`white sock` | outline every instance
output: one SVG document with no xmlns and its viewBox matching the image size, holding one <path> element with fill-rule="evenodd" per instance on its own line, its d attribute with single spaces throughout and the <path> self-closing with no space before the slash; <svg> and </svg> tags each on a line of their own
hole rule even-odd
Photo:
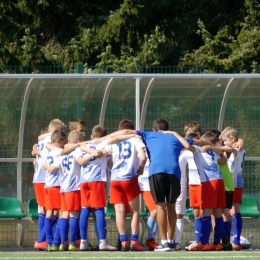
<svg viewBox="0 0 260 260">
<path fill-rule="evenodd" d="M 184 228 L 184 220 L 183 218 L 181 219 L 177 219 L 175 231 L 175 241 L 176 243 L 180 243 L 180 240 L 182 236 Z"/>
<path fill-rule="evenodd" d="M 161 240 L 161 244 L 163 245 L 167 243 L 169 241 L 165 240 Z"/>
</svg>

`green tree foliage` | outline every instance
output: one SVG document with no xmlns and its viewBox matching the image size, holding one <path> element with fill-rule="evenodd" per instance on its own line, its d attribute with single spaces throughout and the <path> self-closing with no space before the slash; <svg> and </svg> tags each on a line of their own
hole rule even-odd
<svg viewBox="0 0 260 260">
<path fill-rule="evenodd" d="M 249 0 L 245 2 L 245 13 L 244 20 L 240 22 L 237 22 L 237 29 L 234 31 L 233 25 L 227 25 L 219 29 L 219 30 L 216 34 L 212 34 L 206 27 L 207 27 L 203 21 L 199 20 L 198 25 L 199 28 L 198 33 L 202 37 L 204 44 L 199 48 L 191 52 L 187 52 L 180 63 L 181 65 L 204 66 L 222 66 L 226 69 L 235 68 L 239 72 L 257 72 L 257 68 L 260 63 L 260 23 L 259 25 L 260 17 L 260 6 L 257 0 Z"/>
<path fill-rule="evenodd" d="M 254 72 L 259 64 L 259 23 L 260 7 L 257 0 L 167 0 L 161 1 L 149 0 L 110 0 L 106 1 L 96 0 L 79 1 L 43 0 L 3 0 L 0 4 L 0 65 L 64 65 L 71 66 L 80 63 L 92 66 L 142 66 L 165 65 L 181 65 L 222 66 L 226 68 L 237 67 L 243 71 L 248 65 Z"/>
</svg>

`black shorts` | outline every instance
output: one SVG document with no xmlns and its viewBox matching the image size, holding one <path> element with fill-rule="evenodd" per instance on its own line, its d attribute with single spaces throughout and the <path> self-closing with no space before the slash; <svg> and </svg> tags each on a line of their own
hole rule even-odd
<svg viewBox="0 0 260 260">
<path fill-rule="evenodd" d="M 171 204 L 174 204 L 179 196 L 181 188 L 180 187 L 180 181 L 175 175 L 164 173 L 159 173 L 149 177 L 149 182 L 152 195 L 154 199 L 155 203 L 163 203 L 167 202 Z"/>
<path fill-rule="evenodd" d="M 226 208 L 231 209 L 232 208 L 232 204 L 234 191 L 225 191 L 226 203 Z"/>
</svg>

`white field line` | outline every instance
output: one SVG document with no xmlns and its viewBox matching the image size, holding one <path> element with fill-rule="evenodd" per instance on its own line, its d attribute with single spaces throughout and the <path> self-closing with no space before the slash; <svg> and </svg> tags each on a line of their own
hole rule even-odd
<svg viewBox="0 0 260 260">
<path fill-rule="evenodd" d="M 14 255 L 16 255 L 11 253 L 15 260 L 26 260 L 30 259 L 34 260 L 41 259 L 75 259 L 75 257 L 78 259 L 198 259 L 198 257 L 202 257 L 201 255 L 199 256 L 193 255 L 195 256 L 158 256 L 146 256 L 148 257 L 142 256 L 135 256 L 137 257 L 131 256 L 117 256 L 119 257 L 111 256 L 87 256 L 81 257 L 80 254 L 73 254 L 70 256 L 64 256 L 62 257 L 54 256 L 50 254 L 50 256 L 45 255 L 43 256 L 23 257 L 14 257 Z M 260 258 L 260 254 L 254 255 L 256 256 L 240 255 L 233 255 L 235 256 L 227 255 L 229 256 L 220 254 L 222 255 L 218 256 L 203 256 L 203 259 L 223 259 L 227 257 L 227 258 L 234 259 L 236 258 L 241 259 L 258 259 Z M 1 257 L 1 260 L 3 259 L 5 260 L 9 260 L 12 258 L 8 257 Z"/>
</svg>

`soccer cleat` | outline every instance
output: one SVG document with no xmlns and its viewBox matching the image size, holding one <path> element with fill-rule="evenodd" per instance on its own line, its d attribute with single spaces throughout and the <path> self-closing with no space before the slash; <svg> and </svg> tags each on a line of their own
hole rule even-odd
<svg viewBox="0 0 260 260">
<path fill-rule="evenodd" d="M 177 251 L 181 251 L 182 248 L 181 247 L 180 243 L 175 243 L 175 247 L 174 250 Z"/>
<path fill-rule="evenodd" d="M 208 251 L 208 246 L 209 248 L 208 244 L 204 245 L 201 244 L 201 242 L 199 243 L 195 246 L 188 249 L 188 251 Z"/>
<path fill-rule="evenodd" d="M 81 240 L 79 249 L 82 251 L 89 251 L 90 249 L 89 245 L 87 241 L 88 240 Z"/>
<path fill-rule="evenodd" d="M 133 251 L 143 251 L 143 249 L 137 241 L 131 241 L 131 243 L 130 250 Z"/>
<path fill-rule="evenodd" d="M 221 244 L 215 245 L 213 242 L 213 244 L 208 246 L 208 251 L 222 251 L 223 248 Z"/>
<path fill-rule="evenodd" d="M 235 251 L 241 251 L 241 247 L 242 249 L 241 245 L 239 245 L 232 243 L 232 249 Z"/>
<path fill-rule="evenodd" d="M 34 247 L 36 250 L 40 250 L 45 251 L 47 249 L 48 245 L 48 243 L 44 241 L 44 242 L 37 243 L 39 242 L 35 241 L 34 246 Z"/>
<path fill-rule="evenodd" d="M 101 241 L 99 244 L 99 250 L 104 251 L 117 251 L 117 247 L 116 247 L 109 245 L 107 241 Z"/>
<path fill-rule="evenodd" d="M 172 250 L 170 247 L 169 243 L 164 243 L 166 244 L 159 244 L 159 245 L 155 247 L 154 251 L 157 252 L 173 251 Z"/>
<path fill-rule="evenodd" d="M 59 251 L 59 246 L 58 245 L 54 245 L 54 243 L 51 247 L 51 250 L 49 251 Z"/>
<path fill-rule="evenodd" d="M 75 241 L 75 243 L 79 248 L 81 241 L 80 239 L 79 239 Z"/>
<path fill-rule="evenodd" d="M 130 249 L 129 250 L 129 245 L 127 241 L 122 241 L 121 244 L 121 251 L 129 251 Z"/>
<path fill-rule="evenodd" d="M 151 238 L 146 240 L 146 245 L 148 246 L 149 250 L 150 251 L 154 251 L 155 247 L 158 245 L 155 241 L 154 238 Z"/>
<path fill-rule="evenodd" d="M 68 249 L 70 251 L 78 251 L 81 249 L 74 243 L 70 243 Z"/>
<path fill-rule="evenodd" d="M 226 244 L 222 244 L 222 250 L 225 251 L 232 251 L 233 250 L 232 245 L 233 244 L 230 243 Z"/>
<path fill-rule="evenodd" d="M 60 244 L 59 251 L 68 251 L 68 243 L 67 242 L 63 242 Z"/>
<path fill-rule="evenodd" d="M 198 245 L 199 244 L 195 241 L 191 242 L 188 247 L 187 245 L 185 248 L 185 250 L 187 250 L 188 252 L 189 248 L 191 248 Z"/>
</svg>

